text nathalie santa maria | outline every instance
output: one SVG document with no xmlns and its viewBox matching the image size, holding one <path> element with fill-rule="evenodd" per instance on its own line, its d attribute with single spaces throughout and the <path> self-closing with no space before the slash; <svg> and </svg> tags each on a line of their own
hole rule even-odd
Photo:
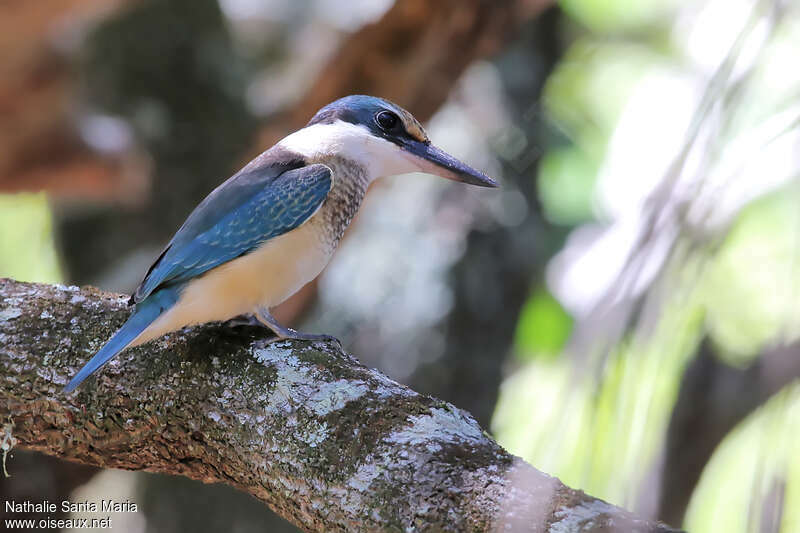
<svg viewBox="0 0 800 533">
<path fill-rule="evenodd" d="M 47 500 L 37 502 L 9 500 L 5 502 L 5 513 L 55 513 L 59 512 L 66 513 L 86 513 L 107 512 L 116 513 L 137 512 L 138 508 L 137 504 L 129 500 L 122 500 L 102 499 L 99 501 L 88 501 L 75 502 L 67 500 L 63 500 L 59 503 L 54 502 Z"/>
</svg>

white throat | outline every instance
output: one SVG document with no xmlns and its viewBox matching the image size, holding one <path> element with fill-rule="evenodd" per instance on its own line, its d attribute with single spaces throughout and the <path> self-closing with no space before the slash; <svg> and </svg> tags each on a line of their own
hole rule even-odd
<svg viewBox="0 0 800 533">
<path fill-rule="evenodd" d="M 343 157 L 363 167 L 369 181 L 386 176 L 422 171 L 417 157 L 403 150 L 393 143 L 375 136 L 364 126 L 338 120 L 329 124 L 314 124 L 289 135 L 277 143 L 282 147 L 299 154 L 312 163 L 324 163 L 331 157 Z"/>
</svg>

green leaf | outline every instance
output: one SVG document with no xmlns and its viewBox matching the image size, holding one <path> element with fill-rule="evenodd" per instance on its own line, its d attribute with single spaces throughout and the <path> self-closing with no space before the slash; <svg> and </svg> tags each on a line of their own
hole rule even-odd
<svg viewBox="0 0 800 533">
<path fill-rule="evenodd" d="M 556 357 L 561 351 L 569 336 L 572 326 L 572 319 L 550 293 L 545 288 L 539 288 L 531 296 L 522 308 L 515 336 L 516 351 L 518 356 L 523 360 L 544 356 L 550 358 Z"/>
</svg>

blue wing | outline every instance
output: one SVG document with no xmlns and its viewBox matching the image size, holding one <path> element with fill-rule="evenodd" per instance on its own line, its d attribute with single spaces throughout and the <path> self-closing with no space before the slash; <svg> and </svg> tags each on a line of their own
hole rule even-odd
<svg viewBox="0 0 800 533">
<path fill-rule="evenodd" d="M 321 163 L 287 170 L 285 165 L 270 165 L 247 169 L 228 180 L 209 195 L 192 213 L 150 269 L 131 299 L 132 303 L 139 303 L 159 288 L 179 284 L 251 251 L 264 242 L 300 226 L 316 212 L 325 200 L 332 186 L 331 169 Z"/>
</svg>

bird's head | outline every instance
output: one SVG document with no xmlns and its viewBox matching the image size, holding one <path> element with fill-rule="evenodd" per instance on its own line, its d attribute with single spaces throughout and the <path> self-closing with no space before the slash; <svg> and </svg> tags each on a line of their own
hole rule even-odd
<svg viewBox="0 0 800 533">
<path fill-rule="evenodd" d="M 485 187 L 496 187 L 497 183 L 493 179 L 461 162 L 433 145 L 419 122 L 407 111 L 397 105 L 382 98 L 360 95 L 351 95 L 335 101 L 319 110 L 305 128 L 281 141 L 284 146 L 312 159 L 321 160 L 330 155 L 343 157 L 363 165 L 372 179 L 384 176 L 414 172 L 424 172 L 457 181 Z"/>
</svg>

